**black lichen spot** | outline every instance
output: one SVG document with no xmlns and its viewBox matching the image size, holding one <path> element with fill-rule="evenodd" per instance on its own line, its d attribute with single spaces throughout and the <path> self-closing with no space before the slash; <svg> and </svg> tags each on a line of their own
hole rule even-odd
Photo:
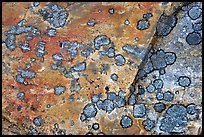
<svg viewBox="0 0 204 137">
<path fill-rule="evenodd" d="M 191 82 L 190 78 L 186 76 L 180 76 L 178 80 L 178 84 L 183 87 L 187 87 L 190 86 Z"/>
<path fill-rule="evenodd" d="M 21 111 L 22 107 L 22 106 L 19 105 L 17 108 L 18 111 Z"/>
<path fill-rule="evenodd" d="M 133 123 L 132 119 L 128 116 L 127 115 L 123 115 L 121 121 L 120 119 L 120 124 L 122 127 L 123 128 L 127 128 L 131 127 Z"/>
<path fill-rule="evenodd" d="M 109 87 L 107 85 L 105 88 L 106 91 L 109 91 Z"/>
<path fill-rule="evenodd" d="M 202 39 L 201 34 L 198 32 L 191 32 L 193 33 L 189 33 L 186 38 L 186 42 L 190 45 L 197 45 L 201 43 Z"/>
<path fill-rule="evenodd" d="M 137 26 L 136 26 L 138 30 L 145 30 L 149 28 L 150 24 L 148 20 L 144 19 L 141 19 L 143 20 L 139 20 L 137 23 Z"/>
<path fill-rule="evenodd" d="M 167 36 L 173 29 L 177 23 L 177 19 L 175 15 L 168 15 L 162 14 L 157 24 L 156 30 L 156 34 L 159 36 Z"/>
</svg>

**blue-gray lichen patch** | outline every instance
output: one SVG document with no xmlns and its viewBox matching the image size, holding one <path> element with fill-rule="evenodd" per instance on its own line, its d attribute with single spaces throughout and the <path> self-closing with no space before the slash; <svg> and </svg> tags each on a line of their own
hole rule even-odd
<svg viewBox="0 0 204 137">
<path fill-rule="evenodd" d="M 25 93 L 23 92 L 18 92 L 17 94 L 17 98 L 20 98 L 18 99 L 23 100 L 25 96 Z"/>
<path fill-rule="evenodd" d="M 179 86 L 186 87 L 190 86 L 191 82 L 190 78 L 186 76 L 180 76 L 178 80 L 178 82 Z"/>
<path fill-rule="evenodd" d="M 202 9 L 198 8 L 200 7 L 194 6 L 188 11 L 188 13 L 189 17 L 193 20 L 194 20 L 198 19 L 201 15 L 202 13 Z"/>
<path fill-rule="evenodd" d="M 109 14 L 114 14 L 114 10 L 115 12 L 114 8 L 111 8 L 108 10 Z"/>
<path fill-rule="evenodd" d="M 33 124 L 34 122 L 35 126 L 43 126 L 41 125 L 45 122 L 44 121 L 41 116 L 37 116 L 39 117 L 35 117 L 33 120 Z"/>
<path fill-rule="evenodd" d="M 170 15 L 168 15 L 162 14 L 160 18 L 159 19 L 158 24 L 157 22 L 156 33 L 158 36 L 167 36 L 173 29 L 176 25 L 177 23 L 177 19 L 175 15 L 174 14 Z"/>
<path fill-rule="evenodd" d="M 112 75 L 111 73 L 111 78 L 113 81 L 117 81 L 118 79 L 118 75 L 114 73 Z"/>
<path fill-rule="evenodd" d="M 55 53 L 57 54 L 53 54 L 52 57 L 54 61 L 62 61 L 64 59 L 61 53 Z"/>
<path fill-rule="evenodd" d="M 143 14 L 143 18 L 148 20 L 149 18 L 153 17 L 153 14 L 151 13 L 145 13 L 147 14 Z"/>
<path fill-rule="evenodd" d="M 60 95 L 64 93 L 66 89 L 66 87 L 64 86 L 59 85 L 54 88 L 54 92 L 56 95 Z"/>
<path fill-rule="evenodd" d="M 143 125 L 145 130 L 150 131 L 154 128 L 156 123 L 155 122 L 155 121 L 148 118 L 142 122 L 142 126 Z"/>
<path fill-rule="evenodd" d="M 94 40 L 94 46 L 96 50 L 99 50 L 101 46 L 110 44 L 111 42 L 110 38 L 109 38 L 105 35 L 101 35 L 97 36 Z"/>
<path fill-rule="evenodd" d="M 85 70 L 86 68 L 86 62 L 82 62 L 80 63 L 79 63 L 73 66 L 70 70 L 70 72 L 80 72 Z"/>
<path fill-rule="evenodd" d="M 47 34 L 49 37 L 52 37 L 56 36 L 57 32 L 56 29 L 52 28 L 49 28 Z"/>
<path fill-rule="evenodd" d="M 159 113 L 160 113 L 166 109 L 166 105 L 164 103 L 160 102 L 156 103 L 155 102 L 154 106 L 153 106 L 155 111 Z"/>
<path fill-rule="evenodd" d="M 137 102 L 137 97 L 135 93 L 133 93 L 129 96 L 128 100 L 128 104 L 131 105 L 135 105 Z"/>
<path fill-rule="evenodd" d="M 121 124 L 122 128 L 127 128 L 131 127 L 133 123 L 132 119 L 128 116 L 127 115 L 123 115 L 120 121 L 120 126 Z"/>
<path fill-rule="evenodd" d="M 193 115 L 197 112 L 196 105 L 193 103 L 189 103 L 191 104 L 188 104 L 186 108 L 187 108 L 187 113 L 191 115 Z"/>
<path fill-rule="evenodd" d="M 94 104 L 90 103 L 86 105 L 83 110 L 83 114 L 88 118 L 91 118 L 96 116 L 97 112 L 97 110 Z"/>
<path fill-rule="evenodd" d="M 150 58 L 151 61 L 154 69 L 157 70 L 162 69 L 160 68 L 165 68 L 167 65 L 165 61 L 165 52 L 162 50 L 158 50 L 156 53 L 152 54 L 152 56 Z"/>
<path fill-rule="evenodd" d="M 90 19 L 87 23 L 88 26 L 90 27 L 94 27 L 96 23 L 96 20 L 94 19 Z"/>
<path fill-rule="evenodd" d="M 171 92 L 170 91 L 166 91 L 165 93 L 164 91 L 164 96 L 163 100 L 166 101 L 172 101 L 174 98 L 174 94 Z"/>
<path fill-rule="evenodd" d="M 148 29 L 150 25 L 149 21 L 145 19 L 142 19 L 137 22 L 137 26 L 136 26 L 138 30 L 144 30 Z"/>
<path fill-rule="evenodd" d="M 153 82 L 154 87 L 157 89 L 161 89 L 162 88 L 164 84 L 162 80 L 160 79 L 155 79 Z"/>
<path fill-rule="evenodd" d="M 23 78 L 30 78 L 30 79 L 35 77 L 36 75 L 36 73 L 34 71 L 22 70 L 21 75 Z"/>
<path fill-rule="evenodd" d="M 82 56 L 87 58 L 88 57 L 92 54 L 93 54 L 94 50 L 90 47 L 87 48 L 81 51 L 81 54 Z"/>
<path fill-rule="evenodd" d="M 26 42 L 25 40 L 24 44 L 22 44 L 19 46 L 24 53 L 27 52 L 29 52 L 31 49 L 27 40 Z"/>
<path fill-rule="evenodd" d="M 180 130 L 179 129 L 187 126 L 188 119 L 187 116 L 187 111 L 185 107 L 183 105 L 179 104 L 174 104 L 172 105 L 167 109 L 166 114 L 162 120 L 161 121 L 161 125 L 159 126 L 160 130 L 164 131 L 165 132 L 180 132 Z"/>
<path fill-rule="evenodd" d="M 99 124 L 97 123 L 93 123 L 92 127 L 94 130 L 98 130 L 99 128 Z"/>
<path fill-rule="evenodd" d="M 57 28 L 64 27 L 67 23 L 67 19 L 69 15 L 69 13 L 62 7 L 56 4 L 50 4 L 46 5 L 46 7 L 42 9 L 39 9 L 38 11 L 43 17 L 44 20 L 49 22 L 53 27 Z"/>
<path fill-rule="evenodd" d="M 133 114 L 134 118 L 143 118 L 146 114 L 146 106 L 143 104 L 135 104 L 133 107 Z"/>
<path fill-rule="evenodd" d="M 191 32 L 193 33 L 189 33 L 186 38 L 186 42 L 190 45 L 197 45 L 201 43 L 202 39 L 202 37 L 200 33 L 198 32 Z"/>
<path fill-rule="evenodd" d="M 92 100 L 91 98 L 92 103 L 95 103 L 99 101 L 101 97 L 101 94 L 95 94 L 92 96 Z"/>
<path fill-rule="evenodd" d="M 11 34 L 7 35 L 7 40 L 6 38 L 5 43 L 7 47 L 10 51 L 14 51 L 16 48 L 16 44 L 15 39 L 16 41 L 15 35 Z"/>
<path fill-rule="evenodd" d="M 123 66 L 125 64 L 126 60 L 123 55 L 119 54 L 117 54 L 114 58 L 116 63 L 114 63 L 118 66 Z"/>
<path fill-rule="evenodd" d="M 17 74 L 16 77 L 16 81 L 22 84 L 24 83 L 25 79 L 19 74 Z"/>
<path fill-rule="evenodd" d="M 149 84 L 146 88 L 146 91 L 150 93 L 153 93 L 155 90 L 155 86 L 153 84 Z"/>
</svg>

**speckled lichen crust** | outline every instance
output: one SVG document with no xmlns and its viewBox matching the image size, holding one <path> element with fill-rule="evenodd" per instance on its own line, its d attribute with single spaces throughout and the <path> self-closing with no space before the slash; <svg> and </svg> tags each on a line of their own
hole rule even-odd
<svg viewBox="0 0 204 137">
<path fill-rule="evenodd" d="M 202 103 L 201 98 L 202 74 L 201 70 L 202 44 L 202 4 L 198 2 L 180 2 L 176 3 L 172 2 L 2 2 L 2 9 L 2 112 L 3 134 L 35 135 L 136 135 L 185 134 L 189 135 L 202 133 L 201 123 L 202 119 Z"/>
</svg>

